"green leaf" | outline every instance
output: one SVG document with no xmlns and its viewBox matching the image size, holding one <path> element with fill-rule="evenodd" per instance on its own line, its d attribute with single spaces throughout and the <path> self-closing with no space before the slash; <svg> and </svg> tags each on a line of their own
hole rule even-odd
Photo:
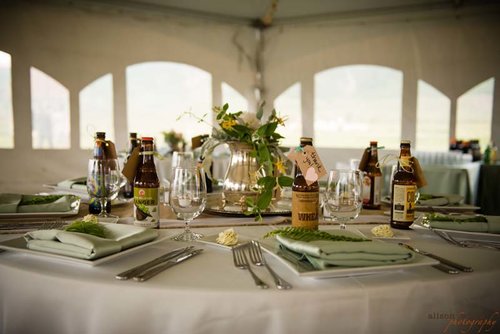
<svg viewBox="0 0 500 334">
<path fill-rule="evenodd" d="M 268 189 L 270 190 L 267 190 L 260 195 L 257 200 L 257 207 L 262 210 L 264 210 L 268 207 L 272 200 L 272 189 Z"/>
<path fill-rule="evenodd" d="M 71 232 L 75 232 L 88 234 L 103 238 L 105 238 L 105 230 L 102 224 L 77 220 L 65 228 L 66 231 Z"/>
<path fill-rule="evenodd" d="M 225 112 L 227 111 L 229 107 L 228 103 L 225 103 L 223 106 L 222 110 Z"/>
<path fill-rule="evenodd" d="M 256 116 L 260 121 L 262 117 L 264 112 L 264 108 L 263 108 L 265 103 L 263 101 L 259 107 L 257 111 Z"/>
<path fill-rule="evenodd" d="M 283 187 L 287 187 L 292 186 L 293 182 L 293 179 L 291 177 L 285 176 L 279 176 L 278 179 L 278 184 Z"/>
<path fill-rule="evenodd" d="M 287 227 L 274 230 L 263 236 L 266 238 L 277 235 L 280 235 L 290 239 L 303 241 L 307 242 L 317 240 L 343 241 L 362 242 L 367 242 L 372 240 L 366 238 L 360 237 L 352 237 L 341 235 L 331 234 L 325 231 L 313 230 L 303 228 L 291 227 Z"/>
<path fill-rule="evenodd" d="M 265 133 L 266 136 L 272 136 L 278 125 L 277 121 L 272 123 L 269 123 L 266 128 Z"/>
<path fill-rule="evenodd" d="M 273 189 L 276 185 L 276 178 L 275 178 L 271 176 L 266 176 L 258 179 L 257 184 L 265 188 L 266 189 Z"/>
</svg>

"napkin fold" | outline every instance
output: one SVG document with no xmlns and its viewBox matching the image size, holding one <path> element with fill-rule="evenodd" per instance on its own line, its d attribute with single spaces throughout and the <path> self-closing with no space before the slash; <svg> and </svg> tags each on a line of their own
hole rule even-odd
<svg viewBox="0 0 500 334">
<path fill-rule="evenodd" d="M 427 221 L 427 223 L 431 228 L 462 231 L 467 232 L 476 232 L 500 234 L 500 216 L 487 216 L 465 215 L 439 215 L 433 214 Z M 432 217 L 440 217 L 440 220 L 433 220 Z M 486 222 L 477 217 L 482 217 Z M 479 220 L 474 221 L 475 217 Z M 450 220 L 443 220 L 448 218 Z"/>
<path fill-rule="evenodd" d="M 72 195 L 63 195 L 56 200 L 49 203 L 39 204 L 23 204 L 31 202 L 33 199 L 45 197 L 42 195 L 30 195 L 14 194 L 4 193 L 0 195 L 0 213 L 25 213 L 48 212 L 63 212 L 72 211 L 74 202 L 79 198 Z"/>
<path fill-rule="evenodd" d="M 398 245 L 386 243 L 376 240 L 362 242 L 344 241 L 318 240 L 308 242 L 291 239 L 280 235 L 276 235 L 277 240 L 281 246 L 295 253 L 298 261 L 308 260 L 314 268 L 320 270 L 338 266 L 343 267 L 352 267 L 375 266 L 405 263 L 412 261 L 415 255 L 412 252 Z M 352 234 L 356 237 L 360 236 Z"/>
<path fill-rule="evenodd" d="M 155 239 L 159 234 L 157 230 L 143 228 L 143 227 L 115 224 L 101 223 L 105 229 L 106 238 L 102 238 L 87 234 L 75 232 L 69 232 L 61 230 L 41 230 L 25 233 L 25 239 L 27 242 L 27 248 L 33 250 L 58 254 L 83 259 L 91 260 L 117 253 L 126 249 L 137 246 Z"/>
<path fill-rule="evenodd" d="M 17 211 L 17 207 L 21 201 L 22 199 L 22 195 L 18 194 L 5 193 L 1 193 L 0 196 L 0 213 L 16 213 Z"/>
</svg>

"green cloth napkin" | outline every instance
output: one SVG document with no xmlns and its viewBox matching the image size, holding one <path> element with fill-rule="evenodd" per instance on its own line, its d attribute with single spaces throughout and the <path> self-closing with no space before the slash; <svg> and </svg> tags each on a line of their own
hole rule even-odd
<svg viewBox="0 0 500 334">
<path fill-rule="evenodd" d="M 306 259 L 313 265 L 315 269 L 326 269 L 337 266 L 346 267 L 353 267 L 374 266 L 395 264 L 411 262 L 415 255 L 410 251 L 398 245 L 386 243 L 376 240 L 365 242 L 318 240 L 308 242 L 295 240 L 278 235 L 276 237 L 281 246 L 298 254 L 298 260 L 302 260 Z M 353 236 L 359 237 L 357 234 Z"/>
<path fill-rule="evenodd" d="M 24 213 L 47 212 L 65 212 L 70 211 L 73 209 L 72 205 L 78 198 L 72 195 L 63 195 L 62 197 L 50 203 L 42 204 L 19 205 L 17 209 L 17 213 Z M 28 200 L 28 201 L 33 198 L 43 196 L 41 195 L 23 195 L 23 201 Z"/>
<path fill-rule="evenodd" d="M 62 181 L 56 184 L 58 188 L 66 189 L 70 189 L 85 192 L 86 194 L 87 190 L 86 184 L 87 178 L 85 177 L 81 177 L 79 178 L 71 179 Z"/>
<path fill-rule="evenodd" d="M 480 221 L 452 221 L 430 220 L 426 221 L 431 228 L 441 229 L 462 231 L 467 232 L 476 232 L 491 233 L 500 234 L 500 216 L 484 216 L 487 220 L 486 222 Z M 477 216 L 472 215 L 454 215 L 452 216 L 448 216 L 452 219 L 460 219 L 473 218 Z"/>
<path fill-rule="evenodd" d="M 18 194 L 5 193 L 1 193 L 0 196 L 0 213 L 16 213 L 17 211 L 17 207 L 21 201 L 22 199 L 22 195 Z"/>
<path fill-rule="evenodd" d="M 100 223 L 105 227 L 106 238 L 102 238 L 87 234 L 74 232 L 70 232 L 59 230 L 42 230 L 25 233 L 25 239 L 27 242 L 27 248 L 38 251 L 53 253 L 83 259 L 91 260 L 117 253 L 123 250 L 148 242 L 157 238 L 159 234 L 157 230 L 134 226 L 119 224 Z"/>
<path fill-rule="evenodd" d="M 79 200 L 78 196 L 70 195 L 60 195 L 61 197 L 53 202 L 42 204 L 23 204 L 23 202 L 28 202 L 35 198 L 40 198 L 45 196 L 43 195 L 26 195 L 18 194 L 2 193 L 0 196 L 0 213 L 26 213 L 49 212 L 66 212 L 71 211 L 74 207 L 75 202 Z M 48 196 L 55 196 L 53 195 L 45 195 Z"/>
</svg>

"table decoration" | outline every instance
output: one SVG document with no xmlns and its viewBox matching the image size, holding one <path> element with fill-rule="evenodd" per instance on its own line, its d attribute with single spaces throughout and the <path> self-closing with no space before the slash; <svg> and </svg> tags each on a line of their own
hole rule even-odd
<svg viewBox="0 0 500 334">
<path fill-rule="evenodd" d="M 217 127 L 209 124 L 213 128 L 212 136 L 203 143 L 201 150 L 204 168 L 208 171 L 212 161 L 212 154 L 215 148 L 222 144 L 227 144 L 231 153 L 230 162 L 223 183 L 223 191 L 226 202 L 230 205 L 239 205 L 242 211 L 249 215 L 255 215 L 259 220 L 263 211 L 268 208 L 280 187 L 291 185 L 293 180 L 289 177 L 285 176 L 287 159 L 278 146 L 282 136 L 276 132 L 278 125 L 284 125 L 284 118 L 279 117 L 273 108 L 266 122 L 262 120 L 264 112 L 263 108 L 264 104 L 259 105 L 257 113 L 239 111 L 235 112 L 228 112 L 229 106 L 226 102 L 221 108 L 217 106 L 212 109 L 216 113 Z M 191 112 L 187 113 L 201 122 L 205 122 L 204 118 L 199 118 Z"/>
</svg>

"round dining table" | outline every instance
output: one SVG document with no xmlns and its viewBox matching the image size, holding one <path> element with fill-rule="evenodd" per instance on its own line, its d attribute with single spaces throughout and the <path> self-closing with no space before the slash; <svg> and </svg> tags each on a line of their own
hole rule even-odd
<svg viewBox="0 0 500 334">
<path fill-rule="evenodd" d="M 500 251 L 486 248 L 464 248 L 448 243 L 430 230 L 416 226 L 409 230 L 398 230 L 394 239 L 385 242 L 402 242 L 473 268 L 473 272 L 446 273 L 437 269 L 430 260 L 429 265 L 401 267 L 373 272 L 359 272 L 337 277 L 303 277 L 283 260 L 265 250 L 264 256 L 271 268 L 294 287 L 284 290 L 277 289 L 267 268 L 251 265 L 251 269 L 270 286 L 267 290 L 256 286 L 249 272 L 235 267 L 231 249 L 209 242 L 222 231 L 232 227 L 242 240 L 260 240 L 266 248 L 270 241 L 262 237 L 273 229 L 290 225 L 287 217 L 271 217 L 258 222 L 246 217 L 228 217 L 204 214 L 195 220 L 192 228 L 205 236 L 204 241 L 185 243 L 169 239 L 182 230 L 182 222 L 167 218 L 164 211 L 159 240 L 145 247 L 94 265 L 49 256 L 8 250 L 0 253 L 0 333 L 200 333 L 420 333 L 500 333 Z M 164 271 L 144 282 L 115 279 L 116 274 L 148 261 L 177 248 L 190 245 L 203 249 L 202 253 Z M 372 228 L 390 220 L 382 211 L 364 212 L 347 227 L 370 237 Z M 131 217 L 131 207 L 126 205 L 114 211 L 122 217 Z M 339 230 L 339 225 L 321 221 L 320 230 Z M 0 234 L 0 241 L 19 237 L 23 234 Z M 87 213 L 87 206 L 81 205 L 79 217 Z"/>
</svg>

